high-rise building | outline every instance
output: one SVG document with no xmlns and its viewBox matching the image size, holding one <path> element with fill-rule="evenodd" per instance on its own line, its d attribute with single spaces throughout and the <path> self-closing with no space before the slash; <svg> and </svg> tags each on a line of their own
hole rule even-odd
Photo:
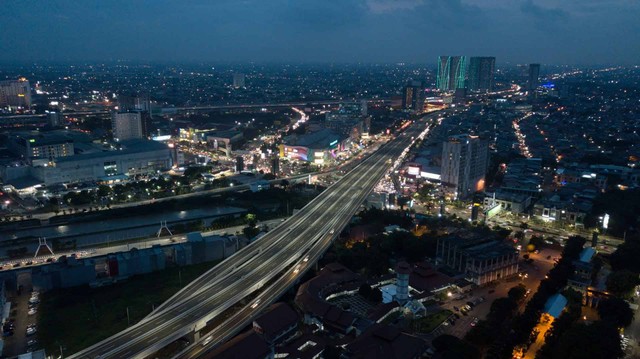
<svg viewBox="0 0 640 359">
<path fill-rule="evenodd" d="M 465 83 L 467 71 L 467 60 L 465 56 L 439 56 L 436 84 L 437 88 L 444 91 L 452 91 L 458 88 L 465 88 Z"/>
<path fill-rule="evenodd" d="M 144 94 L 122 94 L 118 95 L 118 99 L 119 111 L 123 112 L 130 111 L 143 111 L 150 112 L 151 108 L 150 99 L 148 95 Z"/>
<path fill-rule="evenodd" d="M 403 93 L 402 104 L 402 108 L 412 110 L 418 112 L 422 112 L 425 98 L 424 93 L 423 83 L 420 81 L 409 81 L 404 88 Z"/>
<path fill-rule="evenodd" d="M 527 89 L 531 91 L 535 90 L 539 84 L 540 64 L 530 64 L 529 67 L 528 78 Z"/>
<path fill-rule="evenodd" d="M 26 78 L 21 78 L 17 80 L 10 80 L 0 81 L 0 107 L 14 107 L 26 109 L 29 109 L 31 105 L 31 90 L 29 82 Z"/>
<path fill-rule="evenodd" d="M 462 135 L 451 136 L 448 140 L 443 143 L 441 178 L 442 183 L 454 191 L 457 198 L 464 198 L 475 192 L 484 190 L 484 180 L 488 164 L 488 143 L 476 136 L 464 134 Z"/>
<path fill-rule="evenodd" d="M 277 176 L 280 171 L 280 161 L 278 156 L 273 156 L 271 159 L 271 172 L 272 174 Z"/>
<path fill-rule="evenodd" d="M 237 156 L 236 159 L 235 168 L 235 172 L 238 173 L 242 172 L 244 169 L 244 158 L 241 156 Z"/>
<path fill-rule="evenodd" d="M 58 111 L 49 111 L 51 112 L 47 112 L 47 121 L 49 126 L 52 127 L 57 127 L 61 126 L 64 122 L 64 116 Z"/>
<path fill-rule="evenodd" d="M 468 89 L 472 91 L 490 91 L 493 89 L 495 66 L 495 57 L 472 57 L 469 59 L 468 80 Z"/>
<path fill-rule="evenodd" d="M 245 87 L 245 74 L 241 73 L 235 73 L 233 76 L 233 87 L 236 88 L 241 88 Z"/>
<path fill-rule="evenodd" d="M 130 139 L 143 138 L 148 137 L 148 119 L 145 112 L 141 111 L 131 111 L 127 112 L 114 112 L 112 115 L 112 130 L 114 139 L 121 141 Z"/>
</svg>

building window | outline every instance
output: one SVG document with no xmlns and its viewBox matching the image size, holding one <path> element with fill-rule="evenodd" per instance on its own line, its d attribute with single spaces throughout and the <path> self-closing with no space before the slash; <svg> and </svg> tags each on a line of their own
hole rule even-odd
<svg viewBox="0 0 640 359">
<path fill-rule="evenodd" d="M 117 169 L 117 165 L 115 161 L 106 161 L 108 162 L 104 162 L 103 166 L 105 175 L 108 176 L 112 176 L 116 175 L 118 171 Z"/>
</svg>

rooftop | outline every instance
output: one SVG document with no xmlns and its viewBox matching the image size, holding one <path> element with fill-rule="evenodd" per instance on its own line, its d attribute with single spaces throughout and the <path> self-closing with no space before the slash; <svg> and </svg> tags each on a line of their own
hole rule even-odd
<svg viewBox="0 0 640 359">
<path fill-rule="evenodd" d="M 213 351 L 204 356 L 205 359 L 263 359 L 269 357 L 271 353 L 271 349 L 265 340 L 253 330 L 250 330 L 235 337 Z"/>
<path fill-rule="evenodd" d="M 338 141 L 340 141 L 340 136 L 329 129 L 325 129 L 327 128 L 314 132 L 309 133 L 302 135 L 291 135 L 284 138 L 284 144 L 291 146 L 299 146 L 312 148 L 319 149 L 330 147 L 332 143 L 337 144 Z"/>
</svg>

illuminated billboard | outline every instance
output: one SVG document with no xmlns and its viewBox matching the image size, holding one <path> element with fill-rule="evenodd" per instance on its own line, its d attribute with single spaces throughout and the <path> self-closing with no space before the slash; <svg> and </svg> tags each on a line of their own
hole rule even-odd
<svg viewBox="0 0 640 359">
<path fill-rule="evenodd" d="M 306 161 L 308 161 L 308 149 L 307 147 L 297 146 L 284 146 L 284 153 L 285 157 L 292 159 Z"/>
</svg>

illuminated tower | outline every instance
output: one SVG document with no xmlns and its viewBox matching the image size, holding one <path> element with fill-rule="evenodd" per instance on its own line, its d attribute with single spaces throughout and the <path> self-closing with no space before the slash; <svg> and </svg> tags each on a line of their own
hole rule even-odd
<svg viewBox="0 0 640 359">
<path fill-rule="evenodd" d="M 467 69 L 467 60 L 465 56 L 439 56 L 436 86 L 437 88 L 444 91 L 452 91 L 459 88 L 465 88 L 465 84 Z"/>
</svg>

